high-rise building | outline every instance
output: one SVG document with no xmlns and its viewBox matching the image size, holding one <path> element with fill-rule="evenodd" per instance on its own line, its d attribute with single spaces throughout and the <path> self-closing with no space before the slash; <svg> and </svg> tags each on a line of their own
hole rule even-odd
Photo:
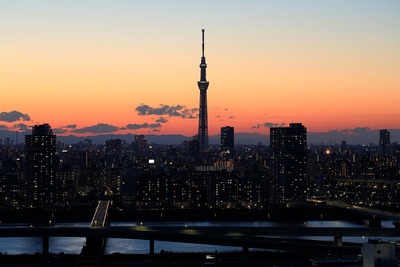
<svg viewBox="0 0 400 267">
<path fill-rule="evenodd" d="M 142 151 L 146 149 L 147 147 L 147 138 L 143 135 L 135 135 L 135 142 L 134 140 L 135 150 L 138 151 Z"/>
<path fill-rule="evenodd" d="M 193 138 L 189 140 L 185 140 L 183 143 L 184 148 L 187 154 L 188 154 L 191 156 L 198 156 L 200 151 L 200 147 L 199 142 L 197 138 Z"/>
<path fill-rule="evenodd" d="M 25 150 L 27 167 L 26 172 L 26 176 L 27 184 L 26 182 L 27 205 L 34 207 L 47 207 L 54 203 L 56 199 L 56 168 L 57 164 L 56 157 L 56 135 L 54 135 L 49 124 L 45 124 L 41 125 L 35 125 L 32 130 L 32 135 L 25 135 Z"/>
<path fill-rule="evenodd" d="M 202 28 L 202 54 L 200 66 L 201 71 L 200 72 L 200 81 L 198 81 L 198 85 L 200 92 L 199 114 L 198 137 L 200 145 L 200 152 L 206 152 L 209 150 L 208 129 L 207 105 L 207 91 L 209 83 L 206 79 L 206 67 L 207 69 L 206 59 L 204 55 L 204 34 L 205 30 Z"/>
<path fill-rule="evenodd" d="M 120 155 L 122 152 L 122 140 L 120 139 L 112 139 L 110 140 L 106 140 L 106 154 L 111 155 L 109 154 Z"/>
<path fill-rule="evenodd" d="M 387 129 L 384 129 L 380 130 L 379 149 L 381 155 L 388 156 L 391 154 L 391 148 L 390 137 L 390 133 Z"/>
<path fill-rule="evenodd" d="M 270 199 L 273 203 L 282 204 L 286 204 L 289 202 L 301 201 L 306 199 L 306 187 L 307 183 L 306 179 L 307 169 L 307 147 L 306 128 L 300 123 L 292 123 L 287 127 L 274 127 L 270 129 L 270 148 L 271 152 L 270 165 Z"/>
<path fill-rule="evenodd" d="M 11 145 L 11 139 L 8 135 L 5 140 L 5 143 L 4 143 L 6 147 L 10 147 Z"/>
<path fill-rule="evenodd" d="M 1 163 L 0 174 L 0 205 L 5 206 L 17 208 L 18 206 L 22 205 L 20 196 L 23 194 L 23 190 L 21 190 L 21 185 L 23 185 L 23 175 L 20 169 L 19 165 L 19 160 L 9 158 L 0 162 Z"/>
<path fill-rule="evenodd" d="M 226 126 L 225 127 L 221 127 L 221 151 L 228 153 L 232 153 L 232 152 L 234 148 L 234 127 Z"/>
</svg>

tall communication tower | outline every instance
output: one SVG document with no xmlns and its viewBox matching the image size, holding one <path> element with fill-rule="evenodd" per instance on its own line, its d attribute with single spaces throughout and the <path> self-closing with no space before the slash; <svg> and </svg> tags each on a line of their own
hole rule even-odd
<svg viewBox="0 0 400 267">
<path fill-rule="evenodd" d="M 209 150 L 208 129 L 207 103 L 207 91 L 209 83 L 206 79 L 206 67 L 207 69 L 206 59 L 204 55 L 204 35 L 205 29 L 202 29 L 202 54 L 200 66 L 200 81 L 198 81 L 198 85 L 200 92 L 199 115 L 198 135 L 200 146 L 200 152 L 206 152 Z"/>
</svg>

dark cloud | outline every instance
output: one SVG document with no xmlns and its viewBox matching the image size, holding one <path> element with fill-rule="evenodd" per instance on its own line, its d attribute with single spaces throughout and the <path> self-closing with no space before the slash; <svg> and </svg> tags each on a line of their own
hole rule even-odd
<svg viewBox="0 0 400 267">
<path fill-rule="evenodd" d="M 73 129 L 76 129 L 77 125 L 75 124 L 69 124 L 71 125 L 61 126 L 61 128 Z"/>
<path fill-rule="evenodd" d="M 67 130 L 60 128 L 56 128 L 54 129 L 53 130 L 54 134 L 63 134 L 67 132 Z"/>
<path fill-rule="evenodd" d="M 23 123 L 18 123 L 20 124 L 15 124 L 14 127 L 15 128 L 18 130 L 23 131 L 25 131 L 29 129 L 28 125 L 27 125 Z"/>
<path fill-rule="evenodd" d="M 255 124 L 257 125 L 250 127 L 253 129 L 258 129 L 262 127 L 268 128 L 275 127 L 284 127 L 285 125 L 285 123 L 278 123 L 266 122 L 262 124 Z"/>
<path fill-rule="evenodd" d="M 77 125 L 75 124 L 71 124 L 69 125 L 61 126 L 60 128 L 54 129 L 53 130 L 54 133 L 57 134 L 63 134 L 69 132 L 71 130 L 76 133 L 81 133 L 79 130 L 87 132 L 83 129 L 89 128 L 88 127 L 80 129 L 77 129 L 78 131 L 73 130 L 77 128 Z M 93 126 L 92 126 L 90 127 L 95 127 Z"/>
<path fill-rule="evenodd" d="M 153 124 L 144 123 L 142 124 L 130 124 L 126 125 L 125 129 L 135 130 L 147 128 L 152 129 L 163 127 L 161 125 L 161 123 L 157 123 Z"/>
<path fill-rule="evenodd" d="M 352 129 L 350 129 L 336 130 L 332 130 L 328 132 L 332 133 L 336 133 L 353 134 L 360 134 L 365 133 L 371 131 L 369 127 L 356 127 Z"/>
<path fill-rule="evenodd" d="M 117 131 L 119 128 L 115 126 L 107 124 L 101 123 L 99 123 L 99 124 L 91 126 L 85 127 L 78 129 L 73 129 L 72 132 L 77 133 L 93 133 L 97 134 L 104 133 L 109 133 Z"/>
<path fill-rule="evenodd" d="M 187 109 L 185 108 L 182 112 L 182 116 L 180 117 L 184 118 L 193 119 L 198 118 L 198 113 L 199 109 L 197 108 Z"/>
<path fill-rule="evenodd" d="M 152 129 L 152 132 L 160 132 L 160 130 L 158 129 Z"/>
<path fill-rule="evenodd" d="M 220 115 L 216 115 L 216 118 L 222 118 L 222 116 Z"/>
<path fill-rule="evenodd" d="M 235 119 L 235 117 L 233 116 L 229 116 L 228 119 Z"/>
<path fill-rule="evenodd" d="M 261 125 L 267 128 L 276 127 L 284 127 L 285 125 L 285 123 L 276 123 L 266 122 Z"/>
<path fill-rule="evenodd" d="M 0 130 L 9 130 L 9 128 L 5 125 L 0 125 Z"/>
<path fill-rule="evenodd" d="M 159 117 L 156 121 L 156 122 L 161 123 L 166 123 L 169 121 L 167 119 L 163 117 Z"/>
<path fill-rule="evenodd" d="M 28 114 L 24 114 L 18 111 L 14 110 L 15 111 L 5 112 L 1 112 L 0 115 L 0 121 L 11 122 L 15 122 L 21 120 L 26 121 L 30 121 L 30 117 Z"/>
<path fill-rule="evenodd" d="M 188 119 L 197 118 L 198 109 L 196 108 L 189 109 L 182 105 L 171 106 L 162 104 L 159 105 L 159 107 L 151 107 L 147 105 L 143 104 L 139 105 L 135 109 L 140 116 L 153 115 L 157 115 L 161 116 L 163 115 L 171 117 L 190 118 Z"/>
</svg>

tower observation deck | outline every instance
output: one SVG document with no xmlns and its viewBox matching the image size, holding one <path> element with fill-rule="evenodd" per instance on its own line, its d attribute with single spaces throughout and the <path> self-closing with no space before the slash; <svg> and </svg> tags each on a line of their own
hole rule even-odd
<svg viewBox="0 0 400 267">
<path fill-rule="evenodd" d="M 198 81 L 198 85 L 200 92 L 199 113 L 198 136 L 199 141 L 200 145 L 200 152 L 207 152 L 209 148 L 208 131 L 208 127 L 207 104 L 207 91 L 209 83 L 206 79 L 206 67 L 207 69 L 206 59 L 204 55 L 204 35 L 205 29 L 202 29 L 202 54 L 200 66 L 200 81 Z"/>
</svg>

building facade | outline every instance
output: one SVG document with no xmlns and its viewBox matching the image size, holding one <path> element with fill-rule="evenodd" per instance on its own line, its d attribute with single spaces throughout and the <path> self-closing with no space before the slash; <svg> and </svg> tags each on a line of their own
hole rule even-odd
<svg viewBox="0 0 400 267">
<path fill-rule="evenodd" d="M 270 151 L 271 155 L 270 160 L 270 202 L 278 204 L 286 204 L 292 202 L 302 201 L 306 199 L 307 171 L 307 137 L 306 128 L 300 123 L 292 123 L 287 127 L 274 127 L 270 129 Z"/>
<path fill-rule="evenodd" d="M 34 207 L 48 207 L 55 203 L 56 199 L 56 168 L 57 164 L 56 157 L 56 134 L 55 136 L 49 124 L 43 124 L 41 125 L 35 125 L 32 130 L 32 134 L 25 136 L 26 173 L 26 194 L 27 206 Z"/>
<path fill-rule="evenodd" d="M 226 126 L 225 127 L 221 127 L 221 151 L 224 152 L 228 153 L 232 153 L 234 148 L 234 127 Z"/>
<path fill-rule="evenodd" d="M 390 137 L 390 133 L 388 130 L 384 129 L 383 128 L 380 132 L 379 146 L 380 154 L 384 156 L 388 156 L 391 155 L 391 148 Z"/>
</svg>

